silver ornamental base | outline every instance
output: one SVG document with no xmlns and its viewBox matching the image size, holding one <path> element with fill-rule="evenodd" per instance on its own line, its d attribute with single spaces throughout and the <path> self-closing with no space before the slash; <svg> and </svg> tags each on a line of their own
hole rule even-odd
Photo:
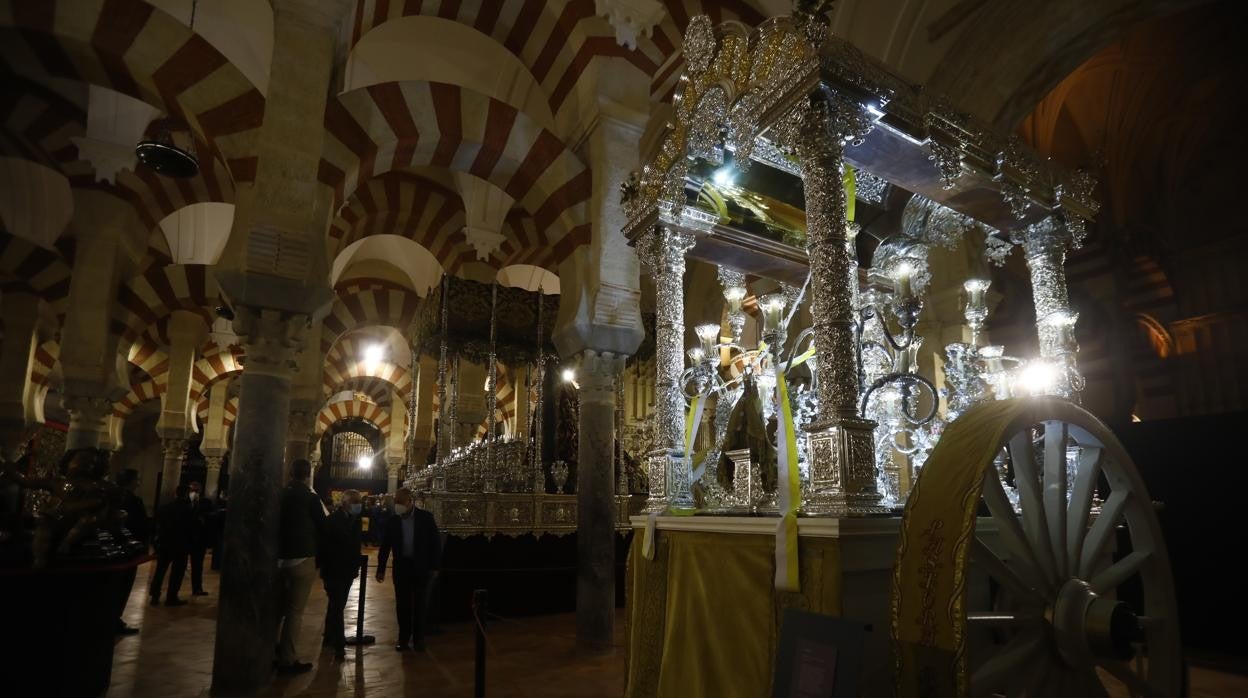
<svg viewBox="0 0 1248 698">
<path fill-rule="evenodd" d="M 733 487 L 734 513 L 747 514 L 775 514 L 779 512 L 775 492 L 769 493 L 764 490 L 762 481 L 761 468 L 758 462 L 752 458 L 750 448 L 727 451 L 727 455 L 734 465 Z"/>
<path fill-rule="evenodd" d="M 671 451 L 664 449 L 649 452 L 646 459 L 649 490 L 645 508 L 646 513 L 665 512 L 668 506 L 668 477 L 669 463 L 672 459 Z"/>
<path fill-rule="evenodd" d="M 873 443 L 873 431 L 877 425 L 874 421 L 857 418 L 839 418 L 829 421 L 813 423 L 807 426 L 808 452 L 811 458 L 809 495 L 802 508 L 807 515 L 820 516 L 865 516 L 891 513 L 891 509 L 881 503 L 882 497 L 878 489 Z"/>
</svg>

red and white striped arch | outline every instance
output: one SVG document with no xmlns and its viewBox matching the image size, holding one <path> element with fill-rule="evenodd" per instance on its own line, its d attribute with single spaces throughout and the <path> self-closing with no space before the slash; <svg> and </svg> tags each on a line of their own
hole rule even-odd
<svg viewBox="0 0 1248 698">
<path fill-rule="evenodd" d="M 345 341 L 344 335 L 356 329 L 379 325 L 393 328 L 405 334 L 419 309 L 420 298 L 414 291 L 391 282 L 373 279 L 365 281 L 353 280 L 339 285 L 337 297 L 328 315 L 323 322 L 321 348 L 323 352 L 329 353 L 336 342 Z"/>
<path fill-rule="evenodd" d="M 223 422 L 224 427 L 228 430 L 234 423 L 238 412 L 239 396 L 235 395 L 230 397 L 224 405 Z M 206 424 L 210 407 L 210 400 L 208 395 L 204 395 L 199 400 L 196 406 L 196 410 L 197 422 L 202 425 Z"/>
<path fill-rule="evenodd" d="M 112 331 L 127 344 L 135 341 L 140 335 L 175 311 L 184 310 L 199 314 L 210 327 L 213 321 L 213 309 L 220 303 L 219 290 L 215 281 L 209 276 L 205 265 L 172 265 L 150 269 L 120 287 L 112 323 Z"/>
<path fill-rule="evenodd" d="M 639 37 L 636 52 L 618 45 L 612 27 L 603 19 L 596 16 L 594 3 L 583 0 L 427 0 L 421 2 L 400 2 L 396 0 L 357 0 L 351 40 L 352 47 L 372 29 L 388 21 L 415 15 L 434 16 L 453 20 L 471 27 L 492 38 L 520 59 L 547 95 L 552 112 L 558 113 L 591 61 L 599 57 L 621 57 L 652 78 L 652 95 L 659 97 L 670 92 L 679 76 L 683 62 L 673 61 L 690 18 L 700 14 L 708 14 L 714 24 L 734 19 L 753 25 L 762 21 L 765 16 L 746 0 L 665 0 L 666 12 L 650 38 Z"/>
<path fill-rule="evenodd" d="M 43 0 L 39 2 L 13 2 L 0 7 L 0 59 L 11 71 L 47 85 L 49 77 L 100 85 L 147 102 L 187 124 L 224 160 L 235 181 L 254 181 L 257 158 L 255 143 L 264 110 L 264 97 L 236 67 L 205 39 L 195 34 L 179 20 L 141 0 Z"/>
<path fill-rule="evenodd" d="M 383 443 L 388 441 L 391 428 L 391 421 L 389 413 L 386 409 L 376 404 L 355 399 L 326 404 L 319 412 L 316 427 L 316 433 L 318 437 L 334 424 L 339 421 L 350 418 L 359 418 L 372 424 L 381 432 Z"/>
<path fill-rule="evenodd" d="M 220 381 L 225 381 L 243 372 L 243 365 L 238 361 L 242 351 L 233 347 L 222 349 L 213 344 L 210 350 L 193 364 L 189 397 L 192 402 L 196 402 L 202 397 L 208 396 L 212 387 Z"/>
<path fill-rule="evenodd" d="M 148 380 L 154 379 L 165 374 L 170 366 L 168 356 L 159 344 L 146 335 L 141 335 L 129 348 L 127 357 L 129 364 Z M 138 383 L 144 381 L 132 379 L 132 383 Z"/>
<path fill-rule="evenodd" d="M 587 208 L 590 195 L 590 171 L 554 134 L 511 106 L 459 86 L 419 81 L 385 83 L 356 89 L 328 101 L 325 119 L 327 132 L 320 168 L 320 180 L 334 190 L 337 202 L 347 200 L 372 177 L 411 166 L 434 166 L 468 173 L 495 184 L 534 217 L 537 226 L 562 256 L 588 241 L 589 225 Z"/>
<path fill-rule="evenodd" d="M 331 395 L 348 390 L 368 396 L 373 402 L 382 405 L 388 404 L 394 399 L 404 400 L 403 396 L 396 395 L 394 385 L 388 380 L 384 378 L 371 376 L 355 376 L 344 380 L 330 391 Z"/>
<path fill-rule="evenodd" d="M 114 416 L 123 421 L 138 408 L 138 406 L 147 401 L 159 399 L 167 390 L 167 372 L 151 380 L 133 385 L 125 396 L 114 404 Z"/>
<path fill-rule="evenodd" d="M 412 385 L 411 373 L 405 368 L 390 362 L 369 363 L 358 359 L 356 354 L 337 353 L 332 351 L 326 359 L 323 375 L 323 394 L 327 397 L 344 389 L 348 381 L 355 379 L 373 379 L 385 383 L 403 400 L 408 394 Z M 335 350 L 342 348 L 341 344 L 336 346 Z"/>
<path fill-rule="evenodd" d="M 58 252 L 40 247 L 5 230 L 0 222 L 0 284 L 5 288 L 30 292 L 51 305 L 54 313 L 58 318 L 63 316 L 69 291 L 71 266 Z"/>
<path fill-rule="evenodd" d="M 430 252 L 445 269 L 457 269 L 459 265 L 474 258 L 474 251 L 466 242 L 462 233 L 465 223 L 464 204 L 459 194 L 431 180 L 410 173 L 394 171 L 367 181 L 357 188 L 331 224 L 329 232 L 331 258 L 353 243 L 368 236 L 390 234 L 413 240 Z"/>
</svg>

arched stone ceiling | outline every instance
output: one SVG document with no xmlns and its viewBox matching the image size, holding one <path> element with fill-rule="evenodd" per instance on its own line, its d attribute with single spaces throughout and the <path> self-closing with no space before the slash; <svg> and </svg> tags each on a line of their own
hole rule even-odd
<svg viewBox="0 0 1248 698">
<path fill-rule="evenodd" d="M 471 26 L 437 16 L 403 16 L 372 29 L 353 45 L 345 71 L 344 92 L 377 84 L 407 81 L 434 81 L 458 85 L 505 103 L 530 116 L 544 128 L 554 131 L 555 121 L 545 93 L 521 60 L 492 38 Z"/>
<path fill-rule="evenodd" d="M 404 276 L 403 281 L 414 292 L 422 297 L 428 294 L 428 290 L 440 282 L 443 270 L 437 259 L 423 246 L 407 238 L 389 234 L 378 234 L 358 240 L 347 247 L 335 257 L 331 267 L 331 285 L 338 289 L 341 282 L 349 280 L 360 286 L 371 278 L 367 272 L 371 263 L 380 263 Z M 383 282 L 392 280 L 382 277 Z"/>
</svg>

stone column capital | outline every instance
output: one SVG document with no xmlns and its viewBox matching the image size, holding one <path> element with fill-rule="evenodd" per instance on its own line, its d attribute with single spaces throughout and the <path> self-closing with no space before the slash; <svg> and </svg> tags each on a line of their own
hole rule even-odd
<svg viewBox="0 0 1248 698">
<path fill-rule="evenodd" d="M 615 382 L 626 357 L 617 353 L 587 349 L 579 353 L 578 382 L 580 386 L 580 397 L 583 403 L 608 403 L 614 405 L 615 399 Z"/>
<path fill-rule="evenodd" d="M 234 328 L 246 350 L 245 371 L 289 380 L 295 369 L 295 358 L 302 348 L 309 320 L 307 315 L 285 313 L 277 310 L 241 305 L 234 308 L 235 315 Z"/>
</svg>

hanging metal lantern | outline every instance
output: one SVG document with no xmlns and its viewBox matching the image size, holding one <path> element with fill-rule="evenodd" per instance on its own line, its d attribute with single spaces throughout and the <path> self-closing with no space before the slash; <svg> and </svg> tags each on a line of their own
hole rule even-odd
<svg viewBox="0 0 1248 698">
<path fill-rule="evenodd" d="M 188 178 L 196 176 L 199 172 L 199 165 L 195 155 L 179 147 L 174 141 L 170 121 L 166 119 L 158 123 L 153 138 L 140 141 L 135 148 L 135 153 L 139 162 L 163 176 L 173 178 Z"/>
</svg>

